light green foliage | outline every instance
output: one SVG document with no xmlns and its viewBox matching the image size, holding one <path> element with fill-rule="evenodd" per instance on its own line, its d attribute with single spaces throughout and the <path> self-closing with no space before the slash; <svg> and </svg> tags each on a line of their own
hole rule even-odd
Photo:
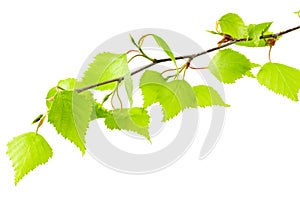
<svg viewBox="0 0 300 200">
<path fill-rule="evenodd" d="M 51 148 L 45 139 L 40 135 L 33 132 L 29 132 L 18 136 L 14 138 L 7 144 L 8 150 L 6 152 L 12 162 L 14 168 L 15 174 L 15 184 L 17 184 L 25 175 L 38 166 L 47 162 L 49 158 L 51 158 L 53 154 Z"/>
<path fill-rule="evenodd" d="M 131 107 L 133 103 L 132 95 L 133 97 L 133 84 L 130 72 L 128 72 L 124 77 L 124 82 L 126 91 L 130 104 Z"/>
<path fill-rule="evenodd" d="M 108 114 L 105 120 L 105 122 L 106 126 L 110 129 L 116 129 L 120 130 L 122 129 L 124 130 L 133 131 L 143 136 L 151 142 L 148 130 L 150 121 L 150 116 L 149 116 L 147 111 L 143 108 L 133 107 L 135 108 L 130 108 L 116 109 L 111 111 L 109 115 Z"/>
<path fill-rule="evenodd" d="M 103 105 L 97 102 L 95 102 L 94 107 L 96 115 L 96 118 L 106 118 L 106 116 L 108 116 L 110 114 L 108 110 L 103 107 Z"/>
<path fill-rule="evenodd" d="M 271 34 L 271 32 L 268 32 L 269 29 L 272 24 L 272 22 L 264 22 L 266 23 L 256 24 L 250 24 L 248 27 L 248 37 L 250 40 L 251 41 L 241 42 L 237 43 L 237 45 L 251 47 L 264 47 L 268 45 L 264 39 L 261 39 L 259 38 L 265 34 Z"/>
<path fill-rule="evenodd" d="M 203 85 L 197 85 L 199 86 L 194 86 L 193 89 L 197 99 L 197 104 L 201 107 L 213 106 L 215 105 L 220 106 L 229 107 L 229 105 L 225 103 L 221 97 L 215 89 L 209 86 Z"/>
<path fill-rule="evenodd" d="M 77 146 L 84 155 L 86 149 L 85 138 L 89 122 L 96 119 L 103 118 L 108 129 L 112 129 L 132 131 L 144 137 L 151 142 L 149 131 L 150 117 L 146 109 L 153 104 L 158 103 L 162 106 L 163 116 L 163 122 L 171 119 L 188 108 L 215 106 L 229 107 L 215 89 L 209 86 L 203 85 L 191 86 L 186 80 L 179 80 L 179 73 L 197 69 L 186 64 L 179 71 L 176 63 L 176 59 L 168 44 L 160 36 L 153 34 L 146 34 L 136 43 L 130 34 L 130 39 L 138 51 L 129 51 L 139 53 L 133 57 L 142 56 L 155 64 L 171 60 L 176 65 L 176 71 L 170 70 L 173 74 L 165 78 L 160 72 L 146 70 L 141 77 L 139 86 L 143 96 L 143 107 L 133 107 L 133 83 L 127 60 L 127 54 L 118 54 L 107 52 L 97 54 L 79 83 L 73 78 L 62 80 L 49 90 L 46 97 L 46 103 L 48 110 L 34 119 L 32 123 L 38 122 L 34 132 L 29 132 L 13 138 L 7 145 L 7 154 L 12 162 L 15 172 L 15 185 L 19 182 L 25 175 L 38 166 L 47 162 L 52 156 L 52 149 L 44 138 L 37 133 L 44 120 L 48 115 L 48 121 L 55 127 L 57 132 Z M 223 46 L 219 46 L 200 53 L 183 56 L 191 61 L 197 56 L 219 50 L 208 65 L 210 72 L 220 81 L 224 83 L 234 83 L 239 79 L 246 76 L 257 79 L 259 83 L 275 93 L 280 94 L 294 101 L 298 101 L 298 95 L 300 87 L 300 70 L 282 64 L 269 62 L 262 66 L 251 62 L 247 57 L 240 53 L 231 49 L 220 50 Z M 233 13 L 228 13 L 219 19 L 218 24 L 220 29 L 208 32 L 222 36 L 223 38 L 218 45 L 231 41 L 228 46 L 233 44 L 250 47 L 264 47 L 270 45 L 272 40 L 267 44 L 265 35 L 272 34 L 269 29 L 273 22 L 246 25 L 240 16 Z M 116 89 L 121 84 L 120 80 L 124 81 L 125 88 L 130 104 L 130 108 L 125 108 L 109 110 L 104 107 L 104 103 L 114 96 Z M 149 57 L 143 52 L 142 45 L 145 38 L 152 36 L 158 46 L 166 53 L 169 58 L 158 60 Z M 96 101 L 93 94 L 84 87 L 92 88 L 96 83 L 109 81 L 95 88 L 101 91 L 93 91 L 103 96 L 102 103 Z M 299 28 L 295 27 L 280 33 L 268 36 L 269 39 L 277 39 L 283 35 Z M 255 67 L 262 67 L 255 77 L 251 70 Z M 134 72 L 140 72 L 151 65 L 149 65 Z M 113 90 L 105 96 L 104 90 Z M 243 42 L 238 42 L 234 40 L 242 38 Z M 295 12 L 300 18 L 300 11 Z M 173 76 L 175 80 L 169 81 Z"/>
<path fill-rule="evenodd" d="M 193 89 L 186 81 L 182 80 L 175 80 L 170 82 L 166 82 L 160 73 L 154 71 L 146 70 L 140 80 L 140 87 L 142 91 L 144 98 L 144 106 L 146 107 L 154 103 L 159 102 L 163 109 L 164 116 L 163 121 L 167 121 L 175 116 L 180 112 L 187 108 L 195 108 L 197 105 L 197 103 Z"/>
<path fill-rule="evenodd" d="M 108 52 L 104 52 L 106 53 L 101 53 L 96 56 L 95 57 L 93 62 L 91 63 L 89 68 L 85 72 L 81 82 L 78 86 L 78 87 L 82 87 L 105 81 L 123 76 L 129 72 L 130 71 L 128 67 L 127 58 L 126 54 L 116 54 Z M 97 87 L 97 89 L 102 90 L 107 90 L 114 89 L 116 85 L 115 81 L 114 83 L 105 84 L 105 85 Z"/>
<path fill-rule="evenodd" d="M 224 49 L 226 50 L 221 50 L 214 56 L 212 60 L 209 64 L 209 69 L 214 76 L 219 80 L 224 83 L 233 83 L 244 75 L 251 69 L 252 65 L 252 63 L 242 54 L 231 49 Z"/>
<path fill-rule="evenodd" d="M 169 46 L 162 38 L 157 35 L 153 34 L 151 34 L 156 42 L 165 52 L 171 59 L 176 67 L 177 69 L 177 65 L 175 57 Z"/>
<path fill-rule="evenodd" d="M 85 152 L 85 136 L 89 121 L 91 116 L 93 103 L 94 100 L 87 97 L 91 95 L 80 94 L 70 91 L 62 91 L 57 93 L 55 97 L 51 108 L 48 115 L 48 121 L 53 124 L 57 131 L 63 136 L 73 142 L 81 151 L 83 155 Z M 89 93 L 88 91 L 83 93 Z"/>
<path fill-rule="evenodd" d="M 257 75 L 257 79 L 259 83 L 265 86 L 269 89 L 278 94 L 280 94 L 289 98 L 294 101 L 298 101 L 298 94 L 300 87 L 300 72 L 298 69 L 287 66 L 282 64 L 276 63 L 265 63 L 260 70 Z"/>
<path fill-rule="evenodd" d="M 65 90 L 69 90 L 70 91 L 74 90 L 75 86 L 77 82 L 76 79 L 72 78 L 66 78 L 68 79 L 60 80 L 57 85 L 58 86 L 63 89 Z"/>
<path fill-rule="evenodd" d="M 220 18 L 219 22 L 222 33 L 232 36 L 234 38 L 243 38 L 247 37 L 247 27 L 241 17 L 234 13 L 228 13 Z"/>
<path fill-rule="evenodd" d="M 51 108 L 54 98 L 58 91 L 62 89 L 65 90 L 72 91 L 77 83 L 76 79 L 72 78 L 66 78 L 68 79 L 61 80 L 58 82 L 56 87 L 52 87 L 48 92 L 46 98 L 46 104 L 49 110 Z"/>
<path fill-rule="evenodd" d="M 236 39 L 241 38 L 248 38 L 249 40 L 250 41 L 240 42 L 236 43 L 237 45 L 251 47 L 263 47 L 267 46 L 265 40 L 259 38 L 263 35 L 266 34 L 271 34 L 271 32 L 267 32 L 272 24 L 272 22 L 268 22 L 257 24 L 251 24 L 247 26 L 244 22 L 241 17 L 234 13 L 228 13 L 220 18 L 219 22 L 221 30 L 222 33 L 225 34 L 229 35 Z M 208 31 L 211 33 L 216 34 L 220 34 L 213 31 Z"/>
</svg>

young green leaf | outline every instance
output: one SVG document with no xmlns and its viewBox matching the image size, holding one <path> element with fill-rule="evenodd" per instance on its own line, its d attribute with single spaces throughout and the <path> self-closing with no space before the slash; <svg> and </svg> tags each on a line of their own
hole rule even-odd
<svg viewBox="0 0 300 200">
<path fill-rule="evenodd" d="M 166 82 L 160 73 L 154 71 L 146 70 L 142 76 L 140 82 L 140 87 L 142 91 L 144 98 L 144 108 L 154 103 L 159 102 L 163 109 L 164 116 L 163 121 L 166 121 L 176 116 L 180 112 L 187 108 L 193 108 L 197 107 L 197 103 L 195 95 L 193 89 L 186 81 L 182 80 L 175 80 L 170 82 Z"/>
<path fill-rule="evenodd" d="M 18 136 L 14 138 L 7 144 L 8 150 L 6 152 L 12 162 L 13 167 L 15 172 L 15 185 L 27 174 L 38 166 L 45 163 L 52 157 L 53 153 L 51 148 L 45 139 L 40 135 L 33 132 L 29 132 Z"/>
<path fill-rule="evenodd" d="M 111 114 L 106 116 L 105 122 L 106 126 L 110 129 L 116 129 L 120 130 L 121 129 L 131 131 L 133 131 L 143 136 L 151 142 L 150 137 L 148 130 L 150 121 L 150 116 L 149 116 L 147 111 L 143 108 L 133 107 L 135 108 L 130 108 L 116 109 L 111 111 Z"/>
<path fill-rule="evenodd" d="M 248 27 L 248 38 L 252 40 L 236 43 L 237 45 L 249 47 L 264 47 L 268 45 L 265 40 L 259 38 L 263 35 L 266 34 L 271 34 L 271 32 L 268 32 L 269 29 L 273 22 L 264 22 L 266 23 L 256 24 L 250 24 Z"/>
<path fill-rule="evenodd" d="M 133 103 L 132 95 L 133 97 L 133 84 L 130 72 L 128 72 L 124 77 L 124 82 L 126 91 L 130 104 L 131 107 Z"/>
<path fill-rule="evenodd" d="M 234 13 L 228 13 L 220 18 L 219 22 L 222 33 L 225 34 L 232 36 L 234 38 L 243 38 L 247 37 L 247 28 L 243 21 L 241 17 Z"/>
<path fill-rule="evenodd" d="M 250 61 L 242 54 L 231 49 L 227 49 L 223 50 L 220 50 L 213 58 L 209 64 L 209 69 L 211 72 L 216 78 L 222 82 L 227 83 L 235 83 L 236 79 L 242 78 L 242 76 L 246 74 L 246 72 L 250 70 L 252 65 Z"/>
<path fill-rule="evenodd" d="M 117 78 L 123 76 L 129 72 L 130 71 L 128 67 L 127 58 L 126 54 L 115 54 L 108 52 L 104 52 L 106 53 L 101 53 L 96 56 L 95 55 L 94 61 L 90 64 L 90 68 L 87 69 L 81 81 L 78 86 L 83 87 L 91 85 L 99 82 L 103 82 L 112 79 Z M 114 82 L 97 87 L 97 89 L 102 90 L 110 90 L 115 88 L 116 84 L 115 82 Z"/>
<path fill-rule="evenodd" d="M 130 34 L 129 33 L 130 39 L 133 45 L 139 49 L 140 48 L 135 41 L 132 35 Z"/>
<path fill-rule="evenodd" d="M 83 155 L 85 152 L 85 136 L 89 121 L 91 116 L 93 103 L 93 98 L 87 98 L 93 95 L 87 95 L 83 93 L 79 94 L 75 92 L 69 91 L 60 91 L 55 97 L 52 105 L 48 115 L 48 121 L 53 124 L 56 129 L 62 136 L 73 142 L 81 151 Z"/>
<path fill-rule="evenodd" d="M 177 65 L 175 57 L 172 51 L 169 46 L 166 42 L 166 41 L 162 39 L 162 38 L 155 34 L 150 34 L 152 37 L 153 35 L 153 37 L 156 42 L 164 51 L 170 58 L 173 62 L 177 69 Z"/>
<path fill-rule="evenodd" d="M 278 94 L 280 94 L 289 98 L 294 101 L 298 101 L 298 94 L 300 87 L 300 70 L 282 64 L 276 63 L 266 63 L 260 70 L 257 75 L 257 79 L 260 84 L 265 86 L 272 91 Z"/>
<path fill-rule="evenodd" d="M 194 86 L 193 89 L 197 99 L 197 103 L 200 107 L 213 106 L 215 105 L 220 106 L 229 107 L 229 105 L 225 103 L 221 97 L 215 89 L 209 86 L 203 85 L 197 85 L 199 86 Z"/>
</svg>

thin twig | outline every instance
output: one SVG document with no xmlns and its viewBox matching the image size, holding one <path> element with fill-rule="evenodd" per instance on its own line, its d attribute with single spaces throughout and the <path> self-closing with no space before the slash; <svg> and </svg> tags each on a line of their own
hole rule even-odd
<svg viewBox="0 0 300 200">
<path fill-rule="evenodd" d="M 239 39 L 235 39 L 229 42 L 223 44 L 219 46 L 209 49 L 205 51 L 189 55 L 175 57 L 175 60 L 189 59 L 193 59 L 200 56 L 207 54 L 214 51 L 219 50 L 239 42 L 247 41 L 251 41 L 253 39 L 249 38 L 241 38 Z M 113 79 L 98 83 L 92 85 L 77 89 L 75 91 L 79 93 L 96 87 L 114 82 L 121 82 L 124 78 L 124 76 L 116 78 Z M 132 76 L 153 66 L 159 63 L 167 62 L 172 60 L 169 58 L 165 58 L 163 59 L 152 59 L 152 63 L 149 64 L 141 67 L 131 72 L 131 76 Z M 260 36 L 260 39 L 275 38 L 275 39 L 286 34 L 296 30 L 300 29 L 300 25 L 295 27 L 275 34 L 264 35 Z"/>
</svg>

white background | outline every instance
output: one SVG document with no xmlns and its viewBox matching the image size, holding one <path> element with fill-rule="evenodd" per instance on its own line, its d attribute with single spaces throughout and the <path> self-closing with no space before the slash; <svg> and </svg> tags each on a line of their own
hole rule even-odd
<svg viewBox="0 0 300 200">
<path fill-rule="evenodd" d="M 68 77 L 76 77 L 79 70 L 86 57 L 102 42 L 119 33 L 138 28 L 165 28 L 182 33 L 199 43 L 204 48 L 214 47 L 218 39 L 204 31 L 208 29 L 214 29 L 215 21 L 222 15 L 228 12 L 237 12 L 243 17 L 246 23 L 257 23 L 267 21 L 274 21 L 273 30 L 278 31 L 298 25 L 300 21 L 292 12 L 300 9 L 300 4 L 293 0 L 277 1 L 223 1 L 219 0 L 199 1 L 125 1 L 47 1 L 20 1 L 13 0 L 0 2 L 0 83 L 1 90 L 0 117 L 0 193 L 1 199 L 101 199 L 224 199 L 300 199 L 300 159 L 299 104 L 277 95 L 258 85 L 254 79 L 239 80 L 236 85 L 225 85 L 226 101 L 232 105 L 227 110 L 226 121 L 220 141 L 212 153 L 204 160 L 197 160 L 204 137 L 199 135 L 191 148 L 184 157 L 170 167 L 157 173 L 145 175 L 126 175 L 111 170 L 96 162 L 88 153 L 83 157 L 75 147 L 58 135 L 50 125 L 43 126 L 41 131 L 54 150 L 54 156 L 46 165 L 39 167 L 28 175 L 15 188 L 13 167 L 5 154 L 7 142 L 19 134 L 34 130 L 30 123 L 35 116 L 45 110 L 44 101 L 46 91 L 59 80 Z M 280 62 L 299 68 L 299 32 L 294 32 L 281 39 L 273 50 L 272 56 L 274 62 Z M 267 61 L 267 48 L 255 52 L 251 49 L 242 49 L 254 62 L 263 63 Z"/>
</svg>

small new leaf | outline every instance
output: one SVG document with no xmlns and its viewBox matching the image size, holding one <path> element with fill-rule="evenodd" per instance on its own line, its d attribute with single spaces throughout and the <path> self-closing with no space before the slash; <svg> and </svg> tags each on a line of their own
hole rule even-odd
<svg viewBox="0 0 300 200">
<path fill-rule="evenodd" d="M 265 34 L 270 34 L 272 33 L 268 31 L 273 22 L 266 22 L 264 23 L 256 24 L 252 24 L 248 25 L 248 35 L 249 41 L 242 42 L 236 43 L 237 45 L 249 47 L 264 47 L 268 45 L 265 40 L 259 38 Z"/>
<path fill-rule="evenodd" d="M 124 76 L 124 80 L 125 88 L 130 104 L 131 107 L 133 103 L 132 95 L 133 97 L 133 84 L 130 72 L 129 72 Z"/>
<path fill-rule="evenodd" d="M 85 94 L 87 91 L 83 93 L 79 94 L 75 92 L 69 91 L 61 91 L 56 95 L 48 115 L 48 121 L 53 124 L 56 129 L 62 136 L 73 142 L 81 151 L 83 155 L 85 152 L 85 136 L 86 132 L 91 116 L 92 112 L 92 108 L 94 100 L 92 99 L 92 95 Z"/>
<path fill-rule="evenodd" d="M 96 56 L 95 57 L 93 62 L 91 63 L 89 68 L 85 72 L 81 82 L 79 84 L 80 87 L 83 87 L 91 85 L 97 83 L 106 81 L 111 79 L 118 78 L 125 75 L 126 74 L 130 71 L 128 67 L 127 58 L 126 54 L 115 54 L 108 52 L 104 52 L 106 53 L 101 53 Z M 115 82 L 107 84 L 98 87 L 95 89 L 104 90 L 110 90 L 115 88 L 116 84 Z"/>
<path fill-rule="evenodd" d="M 160 73 L 154 71 L 146 70 L 142 76 L 140 82 L 140 87 L 142 91 L 144 98 L 144 107 L 149 106 L 154 103 L 159 102 L 163 109 L 164 116 L 163 121 L 166 121 L 176 116 L 180 112 L 187 108 L 193 108 L 197 107 L 197 101 L 193 89 L 186 81 L 182 80 L 175 80 L 170 82 L 166 82 Z"/>
<path fill-rule="evenodd" d="M 217 91 L 213 88 L 209 86 L 203 85 L 197 85 L 199 86 L 194 86 L 193 89 L 197 99 L 197 103 L 200 107 L 215 106 L 215 105 L 218 106 L 229 107 L 229 105 L 225 103 Z"/>
<path fill-rule="evenodd" d="M 12 162 L 13 167 L 15 172 L 15 185 L 27 174 L 38 166 L 45 163 L 52 157 L 53 153 L 51 148 L 45 139 L 40 135 L 33 132 L 29 132 L 18 136 L 14 138 L 7 144 L 8 150 L 6 152 Z"/>
<path fill-rule="evenodd" d="M 162 39 L 162 38 L 157 35 L 153 34 L 151 34 L 156 42 L 164 51 L 170 58 L 173 62 L 177 69 L 177 65 L 175 57 L 172 51 L 169 46 L 166 42 L 166 41 Z"/>
<path fill-rule="evenodd" d="M 252 65 L 252 63 L 242 54 L 231 49 L 226 49 L 218 52 L 213 58 L 209 64 L 209 69 L 214 76 L 219 80 L 222 82 L 227 83 L 235 83 L 236 80 L 240 78 L 244 75 L 251 69 Z"/>
<path fill-rule="evenodd" d="M 284 96 L 289 98 L 294 101 L 298 101 L 298 94 L 300 87 L 300 70 L 282 64 L 276 63 L 265 63 L 260 70 L 257 75 L 257 79 L 260 84 L 265 86 L 272 91 L 278 94 L 280 94 Z"/>
</svg>

